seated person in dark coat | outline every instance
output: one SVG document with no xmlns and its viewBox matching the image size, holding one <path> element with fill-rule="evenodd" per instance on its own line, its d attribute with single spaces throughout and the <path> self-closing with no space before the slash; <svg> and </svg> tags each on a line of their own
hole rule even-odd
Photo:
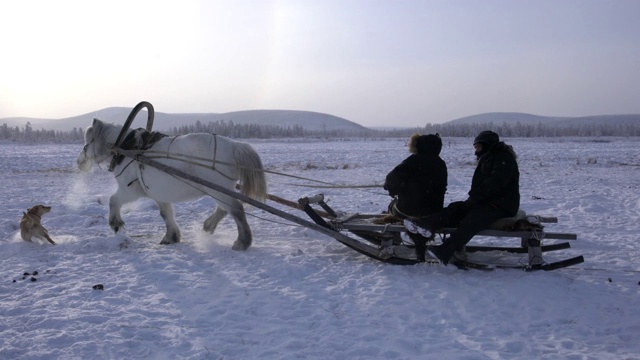
<svg viewBox="0 0 640 360">
<path fill-rule="evenodd" d="M 442 245 L 429 247 L 428 252 L 444 264 L 455 263 L 454 253 L 460 250 L 481 230 L 489 228 L 492 223 L 502 218 L 515 216 L 520 206 L 519 179 L 519 172 L 516 155 L 512 147 L 500 141 L 498 134 L 491 131 L 482 131 L 474 140 L 475 154 L 479 160 L 473 176 L 470 190 L 466 201 L 453 202 L 438 213 L 416 221 L 415 223 L 431 232 L 442 227 L 458 227 Z"/>
<path fill-rule="evenodd" d="M 384 187 L 394 199 L 390 203 L 387 217 L 381 219 L 381 223 L 403 219 L 417 219 L 442 210 L 444 202 L 444 198 L 447 187 L 447 168 L 445 163 L 439 156 L 442 146 L 442 141 L 439 134 L 420 135 L 415 133 L 410 139 L 408 146 L 412 154 L 390 172 L 386 177 Z M 420 261 L 424 261 L 427 239 L 419 235 L 407 233 L 415 245 L 416 256 Z M 384 244 L 380 256 L 385 256 L 391 248 L 386 249 Z"/>
<path fill-rule="evenodd" d="M 443 208 L 444 198 L 447 187 L 447 168 L 445 163 L 439 156 L 442 146 L 442 141 L 439 134 L 421 135 L 415 134 L 410 137 L 408 148 L 411 155 L 394 168 L 386 177 L 384 187 L 394 199 L 389 206 L 389 213 L 400 219 L 411 218 L 419 218 L 439 211 Z"/>
</svg>

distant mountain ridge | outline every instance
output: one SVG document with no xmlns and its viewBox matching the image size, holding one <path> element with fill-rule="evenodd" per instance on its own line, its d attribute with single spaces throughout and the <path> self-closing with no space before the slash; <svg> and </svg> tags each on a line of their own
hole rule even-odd
<svg viewBox="0 0 640 360">
<path fill-rule="evenodd" d="M 171 113 L 155 112 L 153 130 L 164 131 L 177 127 L 192 125 L 199 121 L 203 124 L 220 121 L 231 122 L 237 125 L 242 124 L 248 124 L 269 125 L 285 127 L 299 126 L 306 130 L 315 131 L 329 131 L 334 130 L 357 131 L 367 130 L 366 128 L 358 124 L 339 117 L 327 114 L 308 111 L 288 110 L 248 110 L 223 113 Z M 13 127 L 18 126 L 23 127 L 28 121 L 33 129 L 40 129 L 62 131 L 67 131 L 77 128 L 85 129 L 90 125 L 93 118 L 117 124 L 124 124 L 132 108 L 120 107 L 110 107 L 104 109 L 72 117 L 60 119 L 49 119 L 20 117 L 0 119 L 0 124 L 5 123 Z M 132 124 L 131 128 L 146 127 L 147 115 L 146 110 L 140 112 Z"/>
<path fill-rule="evenodd" d="M 504 123 L 513 124 L 520 123 L 524 125 L 534 125 L 539 124 L 556 127 L 568 127 L 584 125 L 640 125 L 640 114 L 607 115 L 574 117 L 563 117 L 541 116 L 524 113 L 508 112 L 493 112 L 469 116 L 449 121 L 444 124 L 464 124 L 493 123 L 497 125 Z"/>
<path fill-rule="evenodd" d="M 299 126 L 308 131 L 332 131 L 337 130 L 349 132 L 358 132 L 366 130 L 377 129 L 382 131 L 390 130 L 414 129 L 418 127 L 401 127 L 393 126 L 387 127 L 367 128 L 354 122 L 332 115 L 308 111 L 290 110 L 247 110 L 224 113 L 171 113 L 155 112 L 153 130 L 166 131 L 177 127 L 194 125 L 199 121 L 205 125 L 211 122 L 232 122 L 237 125 L 242 124 L 248 124 L 269 125 L 287 127 Z M 640 114 L 606 115 L 575 117 L 542 116 L 525 113 L 511 112 L 492 112 L 463 117 L 443 123 L 454 125 L 491 123 L 495 125 L 510 124 L 535 125 L 540 124 L 547 126 L 562 128 L 597 125 L 633 125 L 640 126 Z M 54 119 L 19 117 L 4 118 L 0 119 L 0 125 L 5 123 L 9 126 L 23 128 L 28 121 L 34 129 L 40 129 L 62 131 L 69 131 L 74 128 L 85 129 L 90 125 L 93 118 L 117 124 L 123 124 L 131 111 L 129 107 L 110 107 L 103 109 L 72 117 L 60 119 Z M 146 112 L 142 110 L 132 124 L 132 128 L 146 127 Z"/>
</svg>

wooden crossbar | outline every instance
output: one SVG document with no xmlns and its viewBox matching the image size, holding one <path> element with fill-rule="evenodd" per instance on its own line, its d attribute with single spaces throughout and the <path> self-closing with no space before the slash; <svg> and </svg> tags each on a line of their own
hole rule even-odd
<svg viewBox="0 0 640 360">
<path fill-rule="evenodd" d="M 407 230 L 403 225 L 391 224 L 384 224 L 384 225 L 364 223 L 357 223 L 343 222 L 336 226 L 345 230 L 365 231 L 388 232 L 402 232 Z M 486 236 L 501 237 L 524 238 L 528 238 L 536 234 L 532 231 L 522 230 L 514 231 L 487 229 L 479 232 L 477 235 Z M 545 240 L 546 239 L 577 240 L 577 235 L 575 234 L 567 233 L 543 232 Z M 443 234 L 449 234 L 456 230 L 455 228 L 444 228 L 436 231 L 436 233 Z"/>
<path fill-rule="evenodd" d="M 353 214 L 349 214 L 348 216 L 347 214 L 345 218 L 340 218 L 337 220 L 343 221 L 347 221 L 353 219 L 365 219 L 378 218 L 384 215 L 380 214 L 365 214 L 355 213 Z M 539 220 L 544 223 L 558 223 L 558 218 L 556 217 L 548 217 L 538 216 Z"/>
</svg>

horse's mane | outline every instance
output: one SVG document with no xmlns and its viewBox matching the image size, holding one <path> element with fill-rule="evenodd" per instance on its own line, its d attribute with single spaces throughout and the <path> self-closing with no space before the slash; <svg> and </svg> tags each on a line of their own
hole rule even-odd
<svg viewBox="0 0 640 360">
<path fill-rule="evenodd" d="M 157 132 L 150 132 L 142 128 L 136 129 L 129 129 L 118 145 L 120 147 L 126 149 L 145 149 L 149 147 L 154 143 L 167 135 Z M 102 120 L 95 119 L 93 126 L 93 132 L 92 136 L 94 140 L 98 141 L 98 138 L 106 143 L 102 145 L 110 144 L 114 144 L 123 126 L 103 122 Z"/>
<path fill-rule="evenodd" d="M 95 118 L 91 128 L 87 129 L 87 131 L 93 131 L 92 137 L 94 141 L 99 142 L 104 142 L 100 145 L 103 147 L 107 147 L 107 143 L 113 144 L 116 140 L 119 133 L 122 127 L 123 126 L 107 123 Z"/>
<path fill-rule="evenodd" d="M 121 142 L 119 146 L 124 149 L 128 149 L 145 150 L 149 148 L 159 140 L 167 136 L 169 136 L 158 132 L 152 132 L 145 130 L 147 129 L 139 128 L 134 130 L 130 130 Z"/>
</svg>

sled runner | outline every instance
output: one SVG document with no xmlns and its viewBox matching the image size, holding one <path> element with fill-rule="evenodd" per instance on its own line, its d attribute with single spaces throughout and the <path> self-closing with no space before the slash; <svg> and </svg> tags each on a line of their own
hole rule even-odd
<svg viewBox="0 0 640 360">
<path fill-rule="evenodd" d="M 542 253 L 570 248 L 570 242 L 563 242 L 546 245 L 542 244 L 545 239 L 562 240 L 577 240 L 577 234 L 566 233 L 546 232 L 542 223 L 557 223 L 557 218 L 528 215 L 521 210 L 516 217 L 502 219 L 493 224 L 491 228 L 481 231 L 478 236 L 502 238 L 520 238 L 520 246 L 513 247 L 485 245 L 467 245 L 463 252 L 458 252 L 452 263 L 458 267 L 485 270 L 491 270 L 501 268 L 513 268 L 527 271 L 542 270 L 552 270 L 585 262 L 582 255 L 554 262 L 545 262 Z M 324 202 L 324 196 L 320 194 L 312 197 L 301 198 L 299 202 L 303 211 L 318 224 L 338 232 L 347 231 L 366 241 L 365 247 L 358 250 L 362 253 L 375 259 L 392 264 L 415 264 L 419 262 L 413 242 L 402 234 L 408 232 L 400 220 L 382 224 L 376 222 L 384 215 L 364 214 L 339 214 Z M 496 252 L 510 254 L 528 254 L 527 263 L 508 263 L 484 262 L 470 258 L 469 253 Z M 436 230 L 436 234 L 443 242 L 456 228 L 444 228 Z M 436 262 L 426 253 L 426 262 Z M 323 211 L 318 211 L 313 205 L 320 207 Z"/>
</svg>

